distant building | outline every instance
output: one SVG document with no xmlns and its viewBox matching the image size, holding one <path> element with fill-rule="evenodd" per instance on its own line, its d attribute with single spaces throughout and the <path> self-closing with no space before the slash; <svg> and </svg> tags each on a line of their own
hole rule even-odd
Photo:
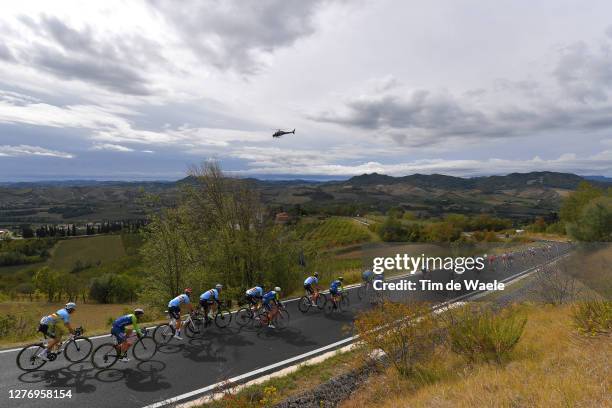
<svg viewBox="0 0 612 408">
<path fill-rule="evenodd" d="M 278 224 L 285 224 L 289 222 L 291 218 L 289 214 L 286 212 L 279 212 L 281 213 L 277 213 L 275 217 L 275 223 Z"/>
</svg>

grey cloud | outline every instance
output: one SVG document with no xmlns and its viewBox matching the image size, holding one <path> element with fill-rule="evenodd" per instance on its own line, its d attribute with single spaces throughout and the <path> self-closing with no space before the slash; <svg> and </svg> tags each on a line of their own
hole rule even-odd
<svg viewBox="0 0 612 408">
<path fill-rule="evenodd" d="M 609 46 L 601 50 L 600 53 L 592 52 L 584 42 L 579 42 L 562 49 L 559 60 L 553 72 L 559 86 L 571 97 L 580 102 L 599 102 L 608 100 L 608 92 L 612 87 L 612 53 Z"/>
<path fill-rule="evenodd" d="M 491 127 L 485 114 L 476 110 L 466 108 L 458 101 L 448 95 L 438 95 L 425 91 L 415 91 L 406 98 L 395 95 L 362 97 L 346 102 L 348 114 L 342 115 L 330 111 L 309 117 L 315 121 L 333 123 L 369 130 L 377 130 L 385 133 L 398 143 L 416 146 L 422 146 L 439 142 L 441 137 L 468 135 L 480 133 L 484 126 L 496 134 L 502 132 L 502 128 Z"/>
<path fill-rule="evenodd" d="M 150 84 L 145 74 L 150 63 L 167 63 L 158 52 L 154 42 L 139 36 L 117 36 L 104 40 L 98 39 L 92 29 L 88 27 L 78 30 L 69 26 L 58 18 L 43 15 L 37 20 L 24 15 L 19 20 L 41 38 L 53 41 L 54 46 L 49 46 L 40 41 L 32 41 L 30 48 L 21 52 L 21 59 L 61 78 L 76 79 L 97 84 L 110 90 L 137 95 L 151 94 Z"/>
<path fill-rule="evenodd" d="M 15 59 L 11 51 L 6 44 L 0 43 L 0 60 L 8 61 L 10 62 L 15 60 Z"/>
<path fill-rule="evenodd" d="M 246 75 L 257 72 L 260 62 L 258 53 L 270 53 L 279 48 L 289 46 L 302 37 L 312 34 L 315 29 L 312 19 L 315 13 L 324 1 L 320 0 L 309 1 L 297 0 L 263 0 L 250 2 L 234 1 L 182 1 L 179 8 L 175 2 L 164 0 L 157 0 L 152 3 L 154 8 L 161 14 L 170 25 L 174 27 L 182 38 L 193 50 L 201 60 L 220 69 L 231 69 Z"/>
</svg>

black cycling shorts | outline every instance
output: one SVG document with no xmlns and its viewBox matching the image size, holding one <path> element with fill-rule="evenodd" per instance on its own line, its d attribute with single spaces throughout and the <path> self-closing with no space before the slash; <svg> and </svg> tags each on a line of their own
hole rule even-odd
<svg viewBox="0 0 612 408">
<path fill-rule="evenodd" d="M 257 305 L 257 304 L 259 300 L 260 299 L 255 296 L 246 294 L 245 298 L 246 300 L 249 304 L 254 306 Z"/>
<path fill-rule="evenodd" d="M 41 332 L 45 337 L 54 338 L 56 337 L 55 332 L 49 330 L 49 326 L 46 324 L 40 324 L 38 330 L 38 332 Z"/>
<path fill-rule="evenodd" d="M 168 308 L 168 313 L 172 318 L 176 319 L 180 319 L 181 315 L 180 314 L 180 307 L 176 306 L 172 306 Z"/>
<path fill-rule="evenodd" d="M 305 285 L 304 286 L 305 290 L 310 294 L 314 294 L 314 290 L 311 284 L 307 284 Z"/>
</svg>

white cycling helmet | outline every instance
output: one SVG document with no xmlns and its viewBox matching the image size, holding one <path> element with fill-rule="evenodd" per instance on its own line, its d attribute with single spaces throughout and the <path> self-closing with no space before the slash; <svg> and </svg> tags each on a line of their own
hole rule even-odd
<svg viewBox="0 0 612 408">
<path fill-rule="evenodd" d="M 277 287 L 274 288 L 274 291 L 277 292 L 281 292 L 281 288 L 277 286 Z"/>
<path fill-rule="evenodd" d="M 216 284 L 215 288 L 218 290 L 221 290 L 223 287 L 223 285 L 221 284 Z"/>
<path fill-rule="evenodd" d="M 65 309 L 68 310 L 75 310 L 76 308 L 76 304 L 73 302 L 69 302 L 65 305 Z"/>
</svg>

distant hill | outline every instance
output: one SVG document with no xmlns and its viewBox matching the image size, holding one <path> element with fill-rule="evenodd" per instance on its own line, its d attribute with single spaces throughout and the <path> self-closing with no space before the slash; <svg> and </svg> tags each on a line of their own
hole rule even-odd
<svg viewBox="0 0 612 408">
<path fill-rule="evenodd" d="M 575 189 L 580 182 L 585 180 L 608 183 L 612 182 L 612 179 L 601 176 L 582 177 L 574 174 L 551 172 L 531 172 L 529 173 L 513 173 L 503 176 L 490 176 L 466 178 L 437 174 L 428 175 L 418 174 L 400 177 L 395 177 L 374 173 L 355 176 L 342 183 L 346 185 L 370 185 L 377 184 L 386 185 L 403 183 L 423 188 L 480 189 L 493 190 L 519 188 L 530 186 L 539 186 L 553 188 Z"/>
<path fill-rule="evenodd" d="M 608 183 L 612 183 L 612 178 L 603 176 L 590 175 L 592 176 L 584 176 L 582 177 L 588 180 L 603 182 Z"/>
<path fill-rule="evenodd" d="M 611 187 L 610 178 L 598 176 L 582 177 L 574 174 L 550 172 L 531 172 L 527 173 L 512 173 L 507 175 L 466 178 L 437 174 L 419 174 L 397 177 L 374 173 L 355 176 L 343 181 L 281 180 L 240 179 L 260 191 L 263 201 L 273 209 L 292 210 L 310 213 L 351 214 L 375 211 L 386 211 L 389 207 L 399 206 L 418 215 L 435 216 L 451 212 L 469 214 L 489 213 L 514 218 L 550 217 L 558 210 L 562 197 L 577 187 L 580 182 L 586 180 L 601 187 Z M 160 196 L 162 205 L 175 205 L 182 186 L 196 182 L 191 176 L 174 182 L 158 181 L 131 182 L 86 180 L 7 183 L 0 184 L 0 225 L 15 225 L 21 223 L 53 223 L 135 219 L 146 217 L 141 201 L 147 193 Z"/>
</svg>

